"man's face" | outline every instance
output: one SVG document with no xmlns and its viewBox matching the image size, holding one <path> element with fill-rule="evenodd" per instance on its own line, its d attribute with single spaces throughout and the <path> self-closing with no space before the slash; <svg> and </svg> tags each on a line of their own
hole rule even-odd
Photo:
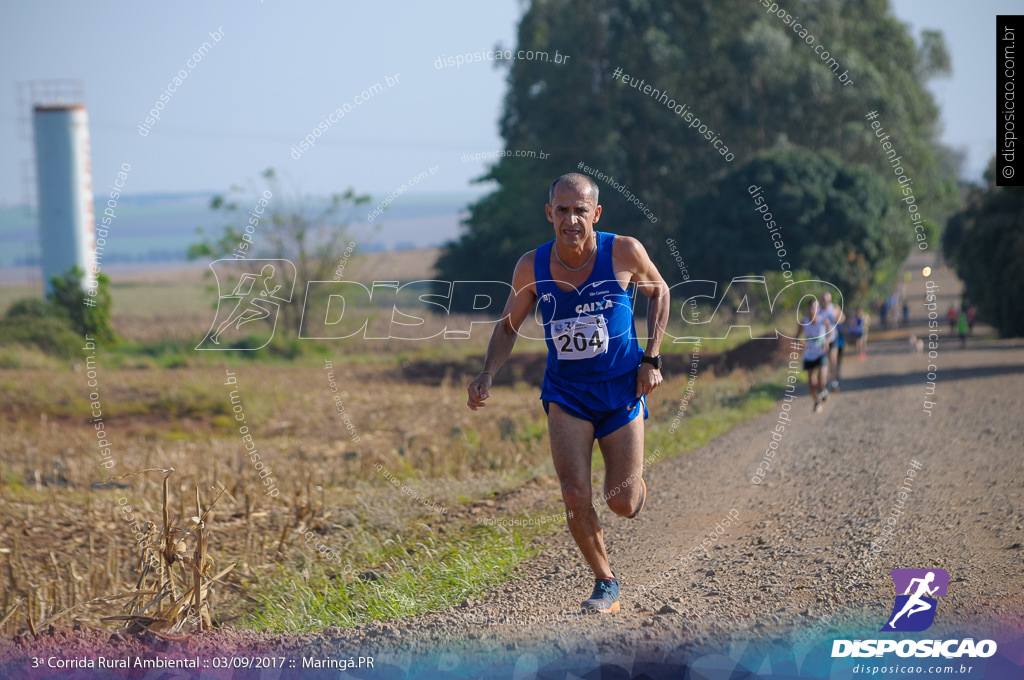
<svg viewBox="0 0 1024 680">
<path fill-rule="evenodd" d="M 556 241 L 572 248 L 579 248 L 594 235 L 593 225 L 600 219 L 601 205 L 595 205 L 589 186 L 582 190 L 567 181 L 562 181 L 557 184 L 550 203 L 546 207 L 547 219 L 554 224 Z"/>
</svg>

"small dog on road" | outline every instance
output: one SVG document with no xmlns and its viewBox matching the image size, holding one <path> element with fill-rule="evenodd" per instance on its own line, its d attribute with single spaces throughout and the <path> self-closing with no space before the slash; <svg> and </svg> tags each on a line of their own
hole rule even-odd
<svg viewBox="0 0 1024 680">
<path fill-rule="evenodd" d="M 910 336 L 909 339 L 910 349 L 911 353 L 922 354 L 924 350 L 924 343 L 923 339 L 920 339 L 915 336 Z"/>
</svg>

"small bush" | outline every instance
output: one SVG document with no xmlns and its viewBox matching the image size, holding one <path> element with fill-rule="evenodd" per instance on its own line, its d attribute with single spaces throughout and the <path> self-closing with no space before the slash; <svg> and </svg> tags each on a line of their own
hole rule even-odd
<svg viewBox="0 0 1024 680">
<path fill-rule="evenodd" d="M 25 319 L 33 319 L 49 318 L 69 322 L 70 320 L 66 312 L 61 308 L 55 306 L 44 300 L 37 298 L 23 298 L 12 303 L 5 315 L 6 319 L 24 318 Z"/>
<path fill-rule="evenodd" d="M 67 358 L 78 356 L 85 341 L 71 329 L 67 322 L 53 317 L 45 318 L 17 316 L 13 318 L 7 317 L 0 321 L 0 345 L 18 344 L 28 347 L 34 347 L 49 355 Z"/>
<path fill-rule="evenodd" d="M 112 297 L 109 290 L 110 280 L 105 274 L 99 273 L 96 278 L 94 295 L 87 293 L 82 284 L 83 271 L 75 265 L 62 276 L 51 276 L 52 291 L 48 296 L 52 305 L 65 311 L 70 320 L 71 326 L 81 335 L 89 334 L 100 344 L 108 347 L 116 344 L 118 339 L 111 322 Z M 86 300 L 90 300 L 90 304 L 85 304 Z"/>
</svg>

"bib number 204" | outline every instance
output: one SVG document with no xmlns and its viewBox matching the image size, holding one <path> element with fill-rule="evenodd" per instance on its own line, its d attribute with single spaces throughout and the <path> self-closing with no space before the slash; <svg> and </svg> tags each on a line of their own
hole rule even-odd
<svg viewBox="0 0 1024 680">
<path fill-rule="evenodd" d="M 557 339 L 563 343 L 559 349 L 559 353 L 566 353 L 575 351 L 580 352 L 586 351 L 590 347 L 594 347 L 597 353 L 601 353 L 605 344 L 598 331 L 595 330 L 589 340 L 581 333 L 578 332 L 571 335 L 567 334 Z"/>
<path fill-rule="evenodd" d="M 552 323 L 552 335 L 558 354 L 558 358 L 562 360 L 577 360 L 595 357 L 607 351 L 608 347 L 608 335 L 606 323 L 603 317 L 582 317 L 575 319 L 557 321 Z"/>
</svg>

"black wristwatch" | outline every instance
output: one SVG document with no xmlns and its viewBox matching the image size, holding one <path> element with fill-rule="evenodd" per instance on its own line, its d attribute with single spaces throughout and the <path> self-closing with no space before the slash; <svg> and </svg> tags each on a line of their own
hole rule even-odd
<svg viewBox="0 0 1024 680">
<path fill-rule="evenodd" d="M 650 364 L 654 366 L 656 370 L 661 370 L 663 364 L 661 355 L 657 355 L 659 356 L 651 357 L 643 356 L 641 359 L 641 363 L 645 363 Z"/>
</svg>

